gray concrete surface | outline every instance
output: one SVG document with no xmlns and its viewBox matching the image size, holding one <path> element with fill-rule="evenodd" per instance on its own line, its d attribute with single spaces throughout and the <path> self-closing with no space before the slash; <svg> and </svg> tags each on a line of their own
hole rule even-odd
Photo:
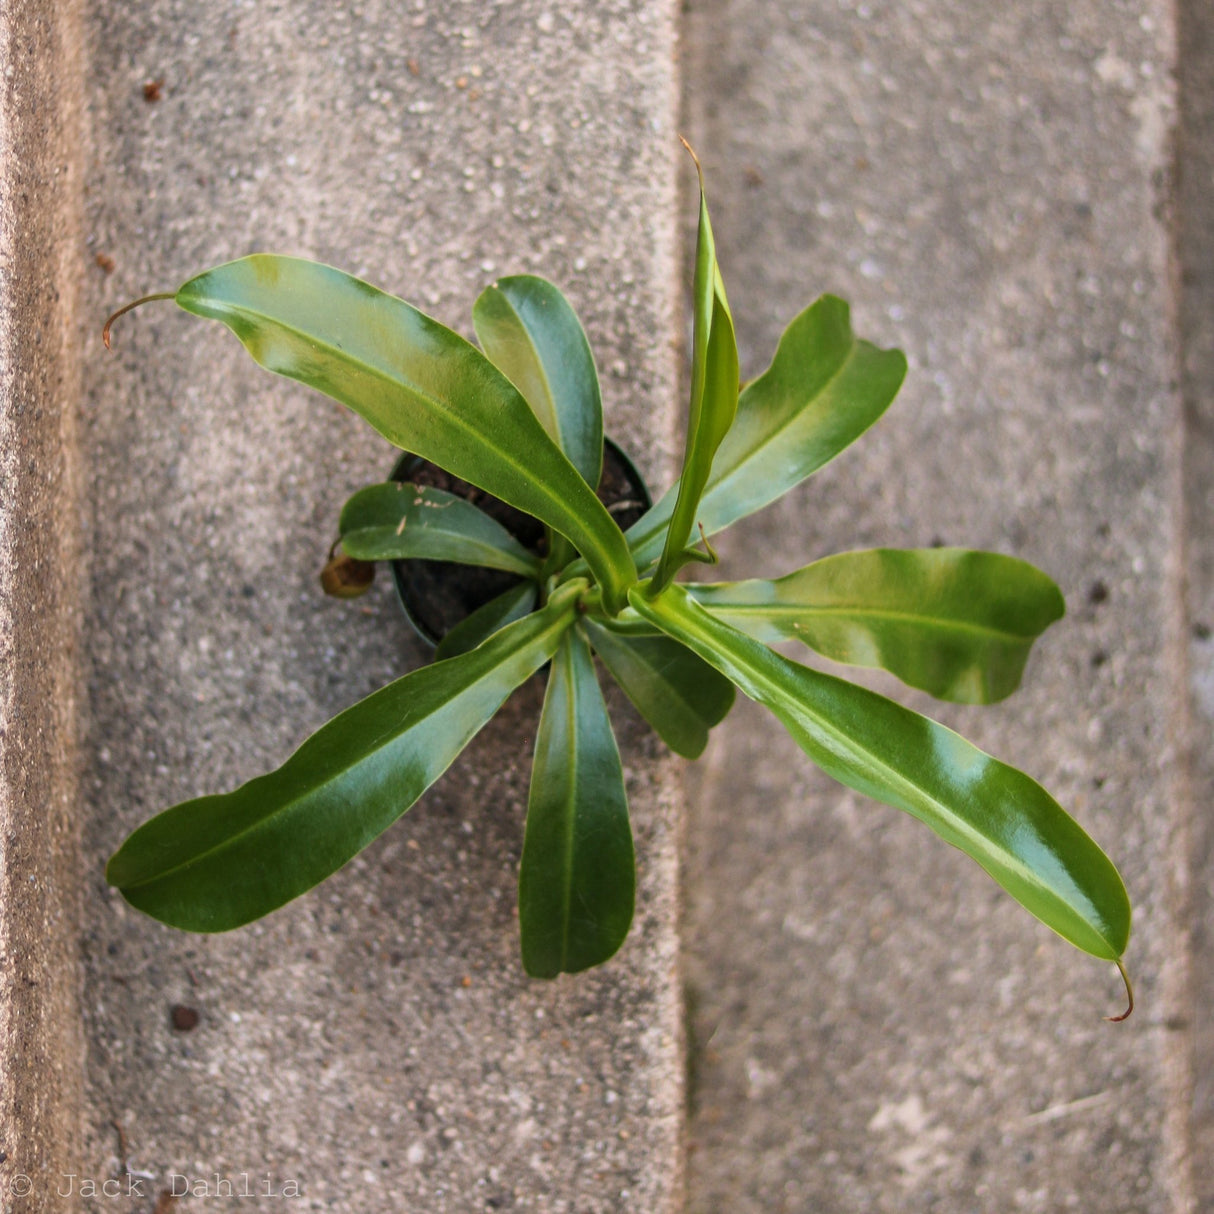
<svg viewBox="0 0 1214 1214">
<path fill-rule="evenodd" d="M 1206 523 L 1214 502 L 1214 35 L 1196 0 L 1179 6 L 1180 188 L 1170 191 L 1172 7 L 1034 1 L 986 12 L 946 1 L 693 0 L 682 21 L 683 120 L 676 124 L 675 11 L 665 3 L 321 6 L 302 2 L 85 6 L 83 63 L 73 5 L 10 0 L 0 11 L 0 1170 L 0 1211 L 95 1208 L 79 1191 L 132 1169 L 152 1175 L 116 1207 L 149 1212 L 174 1174 L 195 1186 L 194 1208 L 247 1186 L 252 1209 L 297 1183 L 307 1208 L 345 1210 L 1180 1211 L 1214 1209 L 1214 847 L 1207 808 L 1214 793 L 1214 553 Z M 747 376 L 763 368 L 787 319 L 823 289 L 852 298 L 861 333 L 908 349 L 912 374 L 888 418 L 812 484 L 722 545 L 728 569 L 743 576 L 860 544 L 964 543 L 1024 555 L 1058 578 L 1071 609 L 1032 659 L 1024 691 L 999 708 L 966 711 L 905 697 L 1041 779 L 1106 846 L 1126 874 L 1138 915 L 1129 956 L 1141 1006 L 1127 1026 L 1102 1025 L 1121 997 L 1115 973 L 1069 950 L 918 826 L 831 785 L 754 709 L 741 705 L 691 776 L 682 1009 L 676 928 L 680 772 L 617 699 L 642 861 L 642 916 L 622 957 L 598 975 L 548 986 L 527 982 L 516 965 L 513 886 L 538 685 L 529 685 L 421 806 L 335 881 L 261 925 L 225 938 L 181 937 L 128 912 L 101 882 L 100 862 L 128 828 L 173 799 L 230 786 L 281 759 L 314 724 L 420 659 L 383 586 L 357 606 L 320 601 L 313 587 L 340 500 L 388 457 L 351 417 L 253 369 L 228 335 L 163 305 L 127 318 L 108 357 L 97 323 L 112 306 L 254 247 L 310 254 L 374 278 L 467 332 L 471 299 L 494 274 L 530 269 L 560 281 L 584 316 L 602 371 L 611 426 L 659 483 L 670 470 L 678 239 L 673 132 L 681 125 L 703 157 Z M 681 1178 L 683 1011 L 688 1034 L 688 1193 Z M 75 755 L 80 677 L 88 679 L 83 773 Z M 195 1029 L 172 1028 L 174 1004 L 198 1010 Z M 77 452 L 87 467 L 84 522 L 79 522 Z"/>
<path fill-rule="evenodd" d="M 1190 922 L 1193 933 L 1191 997 L 1192 1134 L 1191 1151 L 1198 1209 L 1214 1210 L 1214 1086 L 1214 814 L 1214 541 L 1214 13 L 1207 4 L 1190 3 L 1181 7 L 1179 25 L 1179 112 L 1176 238 L 1179 272 L 1179 331 L 1182 355 L 1181 386 L 1185 409 L 1185 481 L 1188 533 L 1189 668 L 1193 722 L 1193 799 L 1196 807 L 1191 842 L 1190 887 Z"/>
<path fill-rule="evenodd" d="M 1048 570 L 1062 586 L 1070 613 L 1039 645 L 1020 694 L 990 710 L 939 708 L 935 715 L 1044 782 L 1106 847 L 1125 873 L 1137 913 L 1129 959 L 1140 1007 L 1127 1025 L 1102 1024 L 1123 997 L 1114 970 L 1074 952 L 1005 898 L 974 866 L 908 819 L 833 786 L 756 710 L 737 711 L 692 779 L 686 929 L 692 1040 L 689 1187 L 691 1211 L 1162 1211 L 1194 1208 L 1188 1139 L 1188 1021 L 1184 871 L 1188 819 L 1181 585 L 1180 439 L 1168 226 L 1173 31 L 1169 4 L 1011 4 L 695 0 L 688 15 L 684 73 L 686 121 L 707 173 L 723 270 L 739 334 L 744 378 L 765 367 L 784 323 L 824 289 L 850 297 L 861 333 L 906 348 L 912 367 L 903 394 L 877 428 L 809 485 L 721 545 L 730 573 L 782 572 L 828 552 L 855 546 L 961 544 L 1018 554 Z"/>
<path fill-rule="evenodd" d="M 68 1166 L 79 1139 L 83 1050 L 78 999 L 79 804 L 75 746 L 80 695 L 78 470 L 74 434 L 79 388 L 78 361 L 73 355 L 80 201 L 78 28 L 75 5 L 46 6 L 14 0 L 0 7 L 0 1209 L 6 1210 L 13 1177 L 29 1174 L 40 1189 L 22 1205 L 27 1210 L 57 1209 L 44 1180 Z"/>
<path fill-rule="evenodd" d="M 652 474 L 664 470 L 671 450 L 676 215 L 672 6 L 661 0 L 562 7 L 545 3 L 158 3 L 88 8 L 87 284 L 80 311 L 91 493 L 85 970 L 89 1130 L 81 1177 L 106 1178 L 125 1166 L 152 1173 L 150 1196 L 188 1177 L 204 1210 L 226 1182 L 279 1193 L 298 1183 L 306 1208 L 374 1212 L 674 1210 L 680 1193 L 681 1026 L 675 926 L 676 806 L 672 764 L 618 703 L 640 861 L 639 919 L 620 957 L 591 977 L 548 984 L 526 980 L 517 959 L 515 879 L 539 686 L 529 685 L 412 814 L 331 882 L 261 924 L 225 937 L 174 934 L 129 911 L 102 883 L 101 862 L 129 828 L 176 799 L 230 787 L 282 760 L 313 726 L 422 659 L 384 584 L 355 606 L 322 599 L 316 583 L 344 496 L 391 465 L 387 446 L 340 408 L 256 369 L 227 333 L 161 304 L 125 318 L 106 357 L 99 322 L 113 306 L 255 248 L 310 255 L 377 281 L 469 335 L 472 300 L 498 273 L 541 272 L 564 287 L 585 321 L 601 369 L 609 426 Z M 176 1003 L 198 1010 L 197 1028 L 175 1032 L 169 1014 Z"/>
</svg>

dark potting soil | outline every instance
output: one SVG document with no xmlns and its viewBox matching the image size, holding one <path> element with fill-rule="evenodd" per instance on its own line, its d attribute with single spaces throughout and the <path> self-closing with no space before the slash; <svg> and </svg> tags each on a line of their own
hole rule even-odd
<svg viewBox="0 0 1214 1214">
<path fill-rule="evenodd" d="M 467 616 L 523 579 L 511 573 L 449 562 L 413 559 L 393 562 L 394 575 L 412 621 L 422 634 L 435 643 Z M 465 498 L 496 520 L 524 545 L 542 557 L 546 555 L 547 537 L 543 523 L 480 489 L 415 456 L 400 459 L 392 479 L 438 488 Z M 648 510 L 650 501 L 646 487 L 611 441 L 605 442 L 603 472 L 596 493 L 622 530 L 626 530 Z"/>
</svg>

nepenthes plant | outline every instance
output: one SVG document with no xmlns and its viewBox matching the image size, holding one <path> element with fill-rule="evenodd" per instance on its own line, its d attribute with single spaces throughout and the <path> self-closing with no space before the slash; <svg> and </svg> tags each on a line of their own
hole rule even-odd
<svg viewBox="0 0 1214 1214">
<path fill-rule="evenodd" d="M 238 928 L 306 892 L 348 861 L 410 808 L 521 683 L 549 667 L 535 749 L 519 877 L 521 952 L 527 973 L 544 978 L 601 964 L 622 946 L 634 912 L 635 866 L 623 772 L 594 657 L 674 752 L 696 758 L 740 691 L 766 707 L 812 760 L 840 783 L 911 814 L 969 856 L 1032 914 L 1082 951 L 1122 966 L 1132 914 L 1121 876 L 1100 848 L 1039 784 L 940 725 L 872 691 L 784 656 L 772 646 L 792 640 L 836 662 L 885 669 L 909 686 L 949 701 L 990 704 L 1017 689 L 1033 641 L 1065 612 L 1061 593 L 1045 574 L 1013 556 L 954 548 L 844 551 L 769 580 L 687 583 L 676 579 L 689 563 L 717 563 L 709 538 L 800 484 L 874 424 L 893 400 L 907 371 L 904 355 L 856 338 L 845 302 L 824 295 L 790 322 L 766 371 L 741 389 L 733 323 L 717 258 L 701 174 L 688 418 L 681 475 L 655 505 L 624 529 L 596 496 L 604 450 L 602 409 L 593 353 L 572 307 L 550 282 L 528 275 L 499 279 L 476 300 L 472 317 L 480 349 L 403 301 L 330 267 L 291 257 L 255 254 L 201 273 L 167 296 L 188 312 L 226 324 L 260 365 L 344 402 L 394 445 L 539 521 L 543 540 L 530 548 L 466 496 L 406 480 L 377 483 L 358 490 L 343 508 L 331 587 L 345 594 L 365 587 L 368 561 L 435 560 L 500 570 L 517 578 L 444 637 L 432 664 L 407 674 L 343 712 L 307 739 L 281 767 L 225 794 L 198 797 L 166 810 L 135 830 L 110 860 L 106 875 L 132 905 L 172 926 L 204 933 Z"/>
</svg>

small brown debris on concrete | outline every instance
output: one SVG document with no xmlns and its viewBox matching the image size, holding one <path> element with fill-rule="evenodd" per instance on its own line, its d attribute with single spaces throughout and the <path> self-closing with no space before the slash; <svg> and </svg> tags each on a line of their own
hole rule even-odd
<svg viewBox="0 0 1214 1214">
<path fill-rule="evenodd" d="M 163 96 L 163 90 L 165 83 L 164 77 L 146 81 L 142 87 L 142 92 L 145 102 L 152 104 L 161 100 Z"/>
<path fill-rule="evenodd" d="M 171 1022 L 174 1029 L 181 1032 L 186 1032 L 195 1028 L 200 1020 L 200 1014 L 195 1008 L 180 1004 L 175 1004 L 171 1009 Z"/>
</svg>

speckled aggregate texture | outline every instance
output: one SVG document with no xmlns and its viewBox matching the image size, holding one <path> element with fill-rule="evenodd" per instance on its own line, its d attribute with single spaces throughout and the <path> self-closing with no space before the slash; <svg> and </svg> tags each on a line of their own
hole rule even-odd
<svg viewBox="0 0 1214 1214">
<path fill-rule="evenodd" d="M 75 749 L 79 697 L 79 549 L 74 427 L 79 387 L 71 326 L 79 270 L 78 49 L 75 5 L 46 6 L 14 0 L 0 8 L 0 1210 L 7 1213 L 18 1196 L 21 1211 L 58 1210 L 50 1180 L 69 1165 L 78 1144 L 83 1053 L 78 1002 L 77 906 L 80 814 Z"/>
<path fill-rule="evenodd" d="M 145 1171 L 143 1210 L 165 1189 L 195 1193 L 182 1208 L 212 1209 L 247 1187 L 244 1208 L 287 1208 L 275 1195 L 303 1194 L 290 1208 L 381 1212 L 674 1210 L 680 1193 L 681 1028 L 675 929 L 676 769 L 617 699 L 641 874 L 636 925 L 619 958 L 592 975 L 545 984 L 525 979 L 518 960 L 515 890 L 529 762 L 543 686 L 529 683 L 412 813 L 330 882 L 255 927 L 208 939 L 168 931 L 131 911 L 103 883 L 100 863 L 131 827 L 174 800 L 231 787 L 278 763 L 327 717 L 424 660 L 383 580 L 357 604 L 322 599 L 316 582 L 345 496 L 392 465 L 390 449 L 340 406 L 258 370 L 227 332 L 161 302 L 120 320 L 109 356 L 98 333 L 106 311 L 146 291 L 171 289 L 201 269 L 258 249 L 306 255 L 338 265 L 403 296 L 469 336 L 472 300 L 497 274 L 536 272 L 559 283 L 584 319 L 603 381 L 609 428 L 659 485 L 671 474 L 676 213 L 672 5 L 645 0 L 566 6 L 537 2 L 95 3 L 89 10 L 88 292 L 84 307 L 91 546 L 88 928 L 85 937 L 90 1131 L 82 1179 Z M 174 1005 L 197 1011 L 196 1027 L 174 1028 Z"/>
<path fill-rule="evenodd" d="M 1214 596 L 1214 378 L 1214 12 L 1207 4 L 1191 3 L 1181 7 L 1179 27 L 1179 127 L 1176 238 L 1179 267 L 1179 326 L 1183 357 L 1181 379 L 1186 418 L 1185 483 L 1189 539 L 1186 564 L 1189 613 L 1188 652 L 1192 698 L 1193 800 L 1198 809 L 1193 821 L 1189 891 L 1193 945 L 1189 1018 L 1192 1026 L 1192 1153 L 1198 1209 L 1214 1209 L 1214 1170 L 1205 1162 L 1214 1159 L 1214 812 Z"/>
<path fill-rule="evenodd" d="M 1171 346 L 1167 208 L 1172 55 L 1171 9 L 1164 2 L 965 4 L 944 0 L 695 0 L 688 17 L 686 121 L 705 165 L 725 281 L 737 326 L 744 379 L 761 372 L 793 314 L 826 289 L 850 298 L 861 334 L 908 351 L 909 381 L 886 419 L 818 477 L 722 544 L 728 577 L 784 572 L 831 551 L 868 546 L 966 545 L 1019 555 L 1054 575 L 1070 611 L 1040 642 L 1019 694 L 993 709 L 946 708 L 873 681 L 1039 779 L 1103 844 L 1124 872 L 1137 913 L 1129 960 L 1140 1008 L 1126 1025 L 1101 1023 L 1124 1006 L 1116 972 L 1059 941 L 918 823 L 833 785 L 757 709 L 744 705 L 716 736 L 691 788 L 687 934 L 692 1039 L 690 1205 L 692 1212 L 1163 1211 L 1188 1208 L 1183 1067 L 1184 926 L 1176 918 L 1177 833 L 1183 826 L 1178 549 L 1179 411 Z"/>
</svg>

